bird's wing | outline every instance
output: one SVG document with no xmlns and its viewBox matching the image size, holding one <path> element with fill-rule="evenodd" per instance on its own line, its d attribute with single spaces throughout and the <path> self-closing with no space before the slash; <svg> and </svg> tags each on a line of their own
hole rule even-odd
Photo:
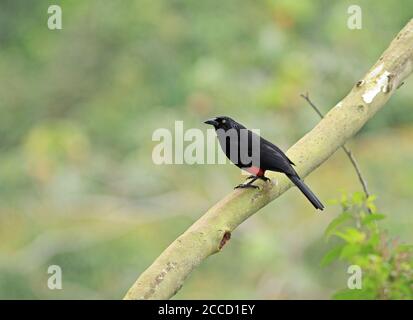
<svg viewBox="0 0 413 320">
<path fill-rule="evenodd" d="M 261 137 L 261 141 L 260 158 L 261 168 L 268 170 L 278 171 L 290 174 L 296 174 L 295 171 L 291 165 L 295 164 L 285 155 L 283 151 L 273 144 Z"/>
<path fill-rule="evenodd" d="M 273 144 L 250 130 L 248 130 L 248 135 L 246 136 L 241 133 L 241 141 L 240 146 L 247 145 L 248 149 L 248 155 L 252 156 L 252 164 L 250 160 L 244 163 L 239 167 L 247 167 L 251 166 L 258 167 L 264 170 L 268 170 L 281 172 L 292 175 L 296 175 L 295 169 L 291 166 L 293 163 L 283 152 L 283 151 Z M 240 155 L 245 155 L 245 151 L 241 147 L 240 151 Z"/>
<path fill-rule="evenodd" d="M 273 150 L 273 152 L 279 153 L 281 156 L 291 164 L 295 166 L 295 163 L 292 162 L 282 150 L 275 145 L 263 138 L 261 138 L 263 141 L 263 143 L 268 150 Z"/>
</svg>

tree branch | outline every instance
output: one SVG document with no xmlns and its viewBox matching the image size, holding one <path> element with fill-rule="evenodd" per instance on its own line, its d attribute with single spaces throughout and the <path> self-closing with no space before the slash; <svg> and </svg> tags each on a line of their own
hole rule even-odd
<svg viewBox="0 0 413 320">
<path fill-rule="evenodd" d="M 351 151 L 346 146 L 345 144 L 341 147 L 346 154 L 353 166 L 355 170 L 366 197 L 367 198 L 370 196 L 369 192 L 367 188 L 367 183 L 365 179 L 363 177 L 361 171 L 355 158 Z M 320 117 L 323 120 L 324 116 L 320 110 L 318 108 L 311 100 L 309 96 L 308 92 L 304 94 L 299 95 L 308 102 L 308 103 L 313 109 Z M 372 213 L 371 212 L 370 208 L 367 208 L 370 213 Z"/>
<path fill-rule="evenodd" d="M 233 191 L 210 209 L 185 232 L 170 245 L 137 280 L 126 294 L 125 299 L 166 299 L 171 297 L 180 289 L 189 273 L 209 256 L 220 251 L 234 229 L 257 211 L 282 194 L 291 187 L 290 181 L 282 174 L 272 173 L 267 175 L 272 179 L 272 183 L 259 182 L 260 190 L 245 189 Z M 394 92 L 411 73 L 413 66 L 413 20 L 411 20 L 400 32 L 370 71 L 352 88 L 348 95 L 329 111 L 323 119 L 309 132 L 287 151 L 287 155 L 296 163 L 298 172 L 303 178 L 313 171 L 325 161 L 350 138 L 361 129 L 364 124 L 383 106 Z"/>
</svg>

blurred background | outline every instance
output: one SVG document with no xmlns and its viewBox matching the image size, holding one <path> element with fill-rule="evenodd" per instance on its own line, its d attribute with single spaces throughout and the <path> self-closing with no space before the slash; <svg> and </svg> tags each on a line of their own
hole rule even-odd
<svg viewBox="0 0 413 320">
<path fill-rule="evenodd" d="M 98 0 L 45 1 L 1 0 L 0 8 L 0 299 L 120 299 L 136 279 L 169 244 L 215 203 L 242 181 L 240 171 L 231 165 L 154 165 L 152 161 L 152 133 L 158 128 L 174 129 L 174 120 L 183 120 L 185 128 L 207 129 L 202 120 L 214 115 L 230 115 L 249 127 L 261 129 L 261 134 L 286 150 L 319 121 L 317 115 L 299 95 L 306 91 L 324 113 L 339 101 L 375 62 L 393 38 L 413 15 L 413 1 L 251 1 Z M 320 260 L 329 247 L 322 238 L 325 227 L 341 210 L 329 204 L 323 214 L 316 212 L 296 189 L 292 189 L 243 224 L 234 234 L 222 254 L 214 255 L 193 272 L 175 298 L 248 299 L 327 299 L 347 282 L 347 266 L 337 263 L 327 268 L 319 267 Z M 413 194 L 413 89 L 411 78 L 350 143 L 372 193 L 377 194 L 379 211 L 388 215 L 380 226 L 407 243 L 413 242 L 411 209 Z M 361 190 L 356 174 L 342 151 L 338 152 L 305 180 L 323 201 L 340 197 L 341 193 Z M 50 4 L 60 4 L 63 11 L 63 30 L 47 29 L 47 9 Z M 63 272 L 63 290 L 48 290 L 48 265 L 59 265 Z M 347 29 L 348 7 L 356 3 L 362 7 L 362 30 Z"/>
</svg>

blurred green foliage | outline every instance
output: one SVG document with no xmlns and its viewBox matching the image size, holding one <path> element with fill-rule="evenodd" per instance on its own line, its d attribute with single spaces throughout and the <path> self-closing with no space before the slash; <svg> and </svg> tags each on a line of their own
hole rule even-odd
<svg viewBox="0 0 413 320">
<path fill-rule="evenodd" d="M 332 220 L 325 231 L 325 235 L 327 239 L 333 236 L 340 239 L 322 259 L 321 265 L 325 266 L 338 259 L 359 267 L 362 272 L 362 279 L 361 288 L 350 288 L 344 289 L 333 295 L 334 299 L 413 299 L 413 246 L 401 243 L 396 239 L 391 239 L 385 232 L 381 231 L 378 225 L 378 221 L 384 219 L 386 215 L 378 213 L 374 202 L 375 196 L 366 197 L 365 193 L 357 192 L 349 196 L 344 193 L 340 201 L 342 213 Z"/>
<path fill-rule="evenodd" d="M 173 129 L 175 120 L 184 120 L 185 128 L 205 128 L 201 121 L 213 115 L 226 114 L 253 128 L 260 128 L 262 134 L 285 150 L 316 124 L 318 118 L 298 95 L 306 91 L 323 111 L 336 104 L 379 57 L 390 41 L 412 16 L 413 1 L 348 1 L 306 0 L 228 1 L 132 0 L 47 1 L 1 0 L 0 8 L 0 298 L 68 298 L 120 298 L 136 278 L 158 255 L 163 249 L 207 209 L 242 180 L 239 170 L 229 165 L 154 165 L 151 158 L 153 146 L 152 133 L 158 128 Z M 221 254 L 212 257 L 191 275 L 176 298 L 327 298 L 346 283 L 346 268 L 341 262 L 327 267 L 328 272 L 318 266 L 323 252 L 322 232 L 336 210 L 330 206 L 324 215 L 318 215 L 297 190 L 293 189 L 241 226 Z M 391 213 L 386 220 L 386 229 L 408 241 L 413 242 L 410 210 L 413 197 L 413 156 L 411 147 L 413 138 L 412 85 L 408 80 L 353 142 L 351 146 L 382 211 Z M 320 199 L 336 198 L 341 190 L 360 190 L 357 179 L 345 156 L 338 152 L 306 180 Z M 61 265 L 63 273 L 63 290 L 48 290 L 47 285 L 47 267 L 52 264 Z M 347 7 L 358 3 L 363 11 L 363 29 L 350 31 L 347 27 Z M 63 30 L 47 29 L 47 7 L 59 3 L 63 12 Z"/>
</svg>

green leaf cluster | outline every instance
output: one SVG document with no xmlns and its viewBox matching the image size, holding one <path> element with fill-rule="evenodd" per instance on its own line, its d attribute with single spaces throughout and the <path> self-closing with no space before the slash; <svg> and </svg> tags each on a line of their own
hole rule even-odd
<svg viewBox="0 0 413 320">
<path fill-rule="evenodd" d="M 343 194 L 340 200 L 335 201 L 340 205 L 342 210 L 341 214 L 331 221 L 325 232 L 326 241 L 336 239 L 333 246 L 324 256 L 321 261 L 321 266 L 326 266 L 337 260 L 341 260 L 351 265 L 358 265 L 362 271 L 362 289 L 343 289 L 333 295 L 333 299 L 413 299 L 413 246 L 400 243 L 397 239 L 390 238 L 378 225 L 378 221 L 384 219 L 386 215 L 378 213 L 374 202 L 375 196 L 366 197 L 361 191 L 350 195 Z"/>
</svg>

